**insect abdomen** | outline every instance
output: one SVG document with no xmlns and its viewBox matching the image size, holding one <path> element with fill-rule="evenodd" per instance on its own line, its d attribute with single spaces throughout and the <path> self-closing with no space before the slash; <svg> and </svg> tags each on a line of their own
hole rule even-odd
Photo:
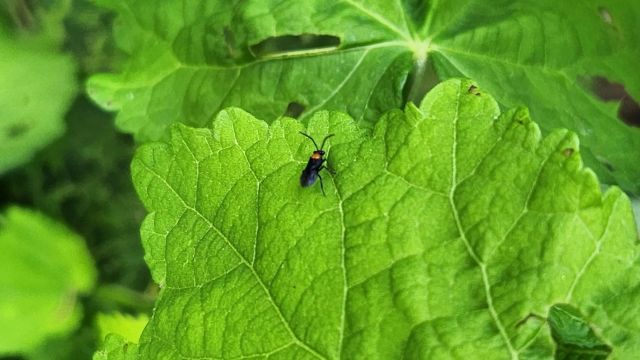
<svg viewBox="0 0 640 360">
<path fill-rule="evenodd" d="M 317 176 L 317 171 L 316 171 L 312 169 L 305 169 L 302 173 L 300 179 L 300 183 L 302 187 L 307 187 L 312 185 L 316 182 Z"/>
</svg>

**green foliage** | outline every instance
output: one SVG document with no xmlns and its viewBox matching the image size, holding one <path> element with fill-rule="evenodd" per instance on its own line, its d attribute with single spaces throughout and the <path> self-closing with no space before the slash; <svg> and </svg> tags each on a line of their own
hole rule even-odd
<svg viewBox="0 0 640 360">
<path fill-rule="evenodd" d="M 556 354 L 557 359 L 605 360 L 612 350 L 598 338 L 580 314 L 570 306 L 563 304 L 552 306 L 549 316 L 549 322 L 551 329 L 552 335 L 558 344 L 558 349 Z"/>
<path fill-rule="evenodd" d="M 640 198 L 636 198 L 632 199 L 632 206 L 634 211 L 636 222 L 636 226 L 639 234 L 640 232 Z"/>
<path fill-rule="evenodd" d="M 36 44 L 18 42 L 10 38 L 0 30 L 0 84 L 0 154 L 0 174 L 26 162 L 39 150 L 64 132 L 63 117 L 76 91 L 75 67 L 72 59 L 56 50 Z"/>
<path fill-rule="evenodd" d="M 112 334 L 116 334 L 123 337 L 127 341 L 133 343 L 137 343 L 141 334 L 149 319 L 147 315 L 143 314 L 139 314 L 138 316 L 133 316 L 116 312 L 117 313 L 105 314 L 97 314 L 96 322 L 100 335 L 100 339 L 106 339 L 107 335 Z"/>
<path fill-rule="evenodd" d="M 37 208 L 50 216 L 66 223 L 86 239 L 101 275 L 101 282 L 115 283 L 139 290 L 144 290 L 149 280 L 148 270 L 142 258 L 143 251 L 139 241 L 139 225 L 144 215 L 144 210 L 134 191 L 128 167 L 134 152 L 134 143 L 129 137 L 117 132 L 110 117 L 92 105 L 86 99 L 78 98 L 71 108 L 66 118 L 68 132 L 49 146 L 30 163 L 0 179 L 0 187 L 6 191 L 0 198 L 8 203 L 18 203 Z"/>
<path fill-rule="evenodd" d="M 68 330 L 46 334 L 44 328 L 40 343 L 23 355 L 29 360 L 90 359 L 98 344 L 98 335 L 93 318 L 97 312 L 129 311 L 149 311 L 153 302 L 153 286 L 149 286 L 149 272 L 142 258 L 143 254 L 139 238 L 139 226 L 144 210 L 133 189 L 128 169 L 134 149 L 132 138 L 116 131 L 111 116 L 99 110 L 82 96 L 78 96 L 70 107 L 78 84 L 85 72 L 110 70 L 118 64 L 110 49 L 110 33 L 109 14 L 98 10 L 85 0 L 68 1 L 64 0 L 8 0 L 0 3 L 0 43 L 7 41 L 25 54 L 2 50 L 0 63 L 10 65 L 0 70 L 0 75 L 19 84 L 13 89 L 6 80 L 0 92 L 0 100 L 4 110 L 0 110 L 0 122 L 11 120 L 7 115 L 11 112 L 29 111 L 35 120 L 43 122 L 38 129 L 44 135 L 59 138 L 47 145 L 51 138 L 38 146 L 36 138 L 25 138 L 23 142 L 34 150 L 42 148 L 30 161 L 0 176 L 0 203 L 2 207 L 18 204 L 36 209 L 72 229 L 86 240 L 97 269 L 99 286 L 81 299 Z M 0 138 L 0 163 L 11 162 L 22 153 Z M 56 120 L 47 122 L 56 113 L 49 104 L 69 92 L 65 106 L 60 106 Z M 52 54 L 70 64 L 79 64 L 66 72 L 49 59 Z M 56 79 L 69 72 L 69 82 L 55 86 Z M 9 130 L 16 134 L 27 129 L 15 126 Z M 32 272 L 52 270 L 37 268 L 40 264 L 35 263 Z M 68 261 L 63 253 L 50 255 L 63 257 L 57 261 Z M 63 44 L 69 55 L 59 55 Z M 37 93 L 38 97 L 20 97 Z M 30 101 L 23 110 L 23 100 Z M 5 135 L 0 124 L 0 137 Z M 68 132 L 58 137 L 66 127 Z M 3 291 L 12 292 L 12 286 Z M 45 310 L 38 308 L 32 313 Z"/>
<path fill-rule="evenodd" d="M 136 354 L 138 346 L 125 342 L 124 338 L 118 335 L 112 334 L 107 337 L 104 345 L 101 350 L 95 353 L 92 360 L 133 360 L 137 359 Z"/>
<path fill-rule="evenodd" d="M 130 137 L 117 132 L 109 115 L 92 106 L 86 99 L 79 98 L 72 106 L 66 118 L 68 132 L 50 145 L 30 162 L 0 179 L 0 203 L 16 203 L 35 208 L 64 223 L 85 238 L 99 274 L 99 285 L 83 305 L 83 320 L 80 328 L 73 334 L 48 339 L 44 345 L 28 355 L 30 360 L 79 359 L 89 359 L 100 342 L 93 320 L 96 312 L 129 311 L 151 311 L 154 297 L 141 293 L 149 287 L 149 271 L 143 260 L 143 251 L 139 239 L 139 226 L 145 211 L 134 192 L 128 167 L 135 148 Z"/>
<path fill-rule="evenodd" d="M 560 3 L 549 0 L 453 0 L 449 1 L 317 0 L 0 0 L 0 267 L 0 355 L 35 360 L 97 359 L 254 358 L 632 359 L 640 358 L 638 223 L 640 212 L 640 113 L 630 117 L 629 105 L 640 98 L 638 1 L 612 0 Z M 322 171 L 327 197 L 315 186 L 301 189 L 298 177 L 314 147 L 297 131 L 307 131 L 317 139 L 334 132 L 327 145 L 329 164 L 337 173 Z M 138 233 L 146 211 L 135 194 L 129 169 L 136 145 L 130 133 L 142 144 L 132 165 L 137 191 L 149 212 L 142 226 L 146 265 Z M 636 196 L 631 205 L 616 186 L 601 191 L 593 172 L 582 168 L 582 158 L 606 184 L 618 184 Z M 118 110 L 116 122 L 75 90 L 92 74 L 87 88 L 93 100 L 107 110 Z M 417 108 L 428 89 L 449 78 L 470 77 L 476 81 L 453 80 L 436 87 Z M 543 137 L 521 105 L 527 106 L 547 137 Z"/>
<path fill-rule="evenodd" d="M 640 266 L 637 239 L 629 200 L 615 186 L 602 195 L 595 175 L 582 167 L 576 134 L 561 129 L 544 138 L 524 108 L 502 112 L 493 98 L 469 81 L 449 80 L 429 92 L 419 109 L 412 104 L 383 116 L 371 132 L 358 127 L 346 114 L 321 112 L 309 119 L 307 131 L 317 139 L 332 131 L 327 158 L 337 174 L 323 173 L 326 198 L 317 186 L 301 189 L 297 180 L 314 146 L 298 133 L 304 126 L 286 117 L 269 125 L 236 108 L 220 112 L 209 129 L 174 125 L 169 142 L 143 145 L 132 163 L 134 183 L 149 213 L 141 228 L 147 261 L 162 290 L 153 315 L 140 340 L 139 355 L 143 358 L 356 358 L 379 359 L 410 358 L 474 358 L 497 359 L 552 358 L 557 344 L 570 338 L 555 330 L 557 304 L 567 304 L 583 314 L 580 318 L 609 345 L 615 358 L 634 359 L 640 352 Z M 110 342 L 107 352 L 123 351 L 123 340 L 119 348 Z"/>
<path fill-rule="evenodd" d="M 63 21 L 69 14 L 73 0 L 5 0 L 0 5 L 0 32 L 4 31 L 22 42 L 26 42 L 37 43 L 41 46 L 53 49 L 57 48 L 65 41 L 66 33 Z"/>
<path fill-rule="evenodd" d="M 65 130 L 64 117 L 75 96 L 78 84 L 76 63 L 80 65 L 80 71 L 89 72 L 112 70 L 116 64 L 116 58 L 111 46 L 109 15 L 103 11 L 98 11 L 85 0 L 75 0 L 73 8 L 70 0 L 5 0 L 0 7 L 0 81 L 4 85 L 0 89 L 0 154 L 0 175 L 29 161 L 36 152 L 63 134 Z M 72 50 L 73 54 L 61 52 L 64 43 Z M 66 19 L 70 28 L 68 34 L 63 24 Z"/>
<path fill-rule="evenodd" d="M 159 2 L 152 0 L 100 0 L 103 4 L 118 11 L 119 19 L 115 32 L 120 47 L 130 55 L 126 68 L 118 75 L 96 75 L 89 82 L 89 93 L 104 109 L 119 110 L 117 121 L 120 128 L 135 135 L 139 140 L 160 139 L 171 124 L 178 122 L 200 127 L 206 125 L 214 114 L 228 106 L 238 106 L 269 122 L 286 113 L 301 113 L 300 118 L 307 119 L 314 111 L 324 109 L 345 111 L 360 124 L 374 123 L 386 110 L 401 107 L 408 98 L 419 100 L 425 80 L 434 70 L 440 79 L 463 75 L 476 80 L 505 106 L 527 105 L 546 132 L 562 126 L 581 135 L 585 160 L 608 182 L 615 181 L 630 191 L 640 193 L 640 130 L 624 123 L 616 114 L 617 101 L 607 102 L 594 93 L 598 79 L 621 84 L 632 98 L 640 99 L 640 74 L 637 70 L 640 34 L 636 21 L 640 16 L 640 3 L 621 0 L 562 2 L 547 0 L 508 0 L 405 1 L 311 0 L 187 1 Z M 409 73 L 411 88 L 404 87 Z"/>
<path fill-rule="evenodd" d="M 50 336 L 67 334 L 78 325 L 81 315 L 81 310 L 77 298 L 81 294 L 88 292 L 93 287 L 96 275 L 91 258 L 82 239 L 61 225 L 37 213 L 17 207 L 10 207 L 0 219 L 0 324 L 0 354 L 26 353 L 34 350 Z"/>
</svg>

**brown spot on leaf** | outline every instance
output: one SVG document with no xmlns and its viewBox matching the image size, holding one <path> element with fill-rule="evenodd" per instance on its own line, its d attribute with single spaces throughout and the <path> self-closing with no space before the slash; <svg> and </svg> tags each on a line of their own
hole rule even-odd
<svg viewBox="0 0 640 360">
<path fill-rule="evenodd" d="M 562 151 L 562 152 L 565 157 L 569 157 L 576 151 L 572 148 L 567 148 Z"/>
<path fill-rule="evenodd" d="M 478 96 L 482 95 L 481 94 L 477 86 L 473 85 L 471 85 L 468 89 L 468 93 Z"/>
</svg>

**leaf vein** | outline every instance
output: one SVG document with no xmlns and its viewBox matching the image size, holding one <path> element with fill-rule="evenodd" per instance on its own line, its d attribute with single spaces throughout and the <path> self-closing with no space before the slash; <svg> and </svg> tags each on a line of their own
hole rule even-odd
<svg viewBox="0 0 640 360">
<path fill-rule="evenodd" d="M 449 200 L 456 225 L 461 238 L 470 256 L 476 263 L 480 269 L 485 292 L 486 299 L 489 312 L 494 321 L 499 332 L 503 339 L 512 359 L 518 359 L 519 357 L 517 352 L 514 348 L 498 315 L 493 305 L 493 301 L 489 282 L 485 264 L 481 260 L 471 246 L 467 238 L 461 223 L 460 217 L 455 202 L 455 197 L 457 178 L 457 129 L 459 116 L 460 98 L 462 90 L 459 87 L 456 99 L 456 105 L 455 114 L 453 119 L 452 132 L 452 145 L 451 156 L 452 168 L 451 187 L 449 195 Z"/>
<path fill-rule="evenodd" d="M 308 344 L 303 341 L 297 336 L 284 316 L 280 308 L 275 301 L 273 295 L 255 269 L 226 236 L 207 218 L 199 211 L 188 204 L 180 194 L 159 174 L 153 169 L 143 163 L 142 164 L 145 168 L 167 186 L 167 187 L 182 203 L 184 207 L 194 212 L 199 217 L 212 229 L 220 236 L 235 254 L 249 269 L 259 285 L 263 290 L 267 296 L 268 301 L 270 302 L 284 326 L 298 346 L 299 346 L 317 358 L 322 359 L 326 358 L 315 350 Z"/>
</svg>

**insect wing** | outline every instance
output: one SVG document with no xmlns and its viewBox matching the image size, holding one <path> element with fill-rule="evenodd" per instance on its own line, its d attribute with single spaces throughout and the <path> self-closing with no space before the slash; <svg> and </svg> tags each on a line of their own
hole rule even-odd
<svg viewBox="0 0 640 360">
<path fill-rule="evenodd" d="M 312 185 L 316 182 L 318 173 L 315 169 L 306 168 L 302 173 L 300 179 L 300 183 L 302 187 L 307 187 Z"/>
</svg>

